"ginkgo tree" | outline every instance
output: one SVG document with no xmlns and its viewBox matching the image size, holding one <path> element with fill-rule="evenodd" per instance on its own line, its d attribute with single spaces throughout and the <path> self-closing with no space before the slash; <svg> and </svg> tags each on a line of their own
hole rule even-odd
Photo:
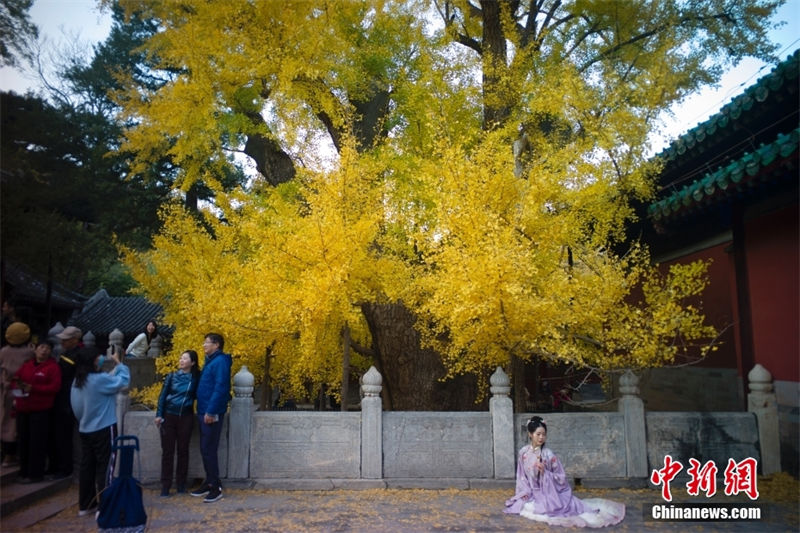
<svg viewBox="0 0 800 533">
<path fill-rule="evenodd" d="M 206 211 L 202 220 L 189 215 L 178 203 L 164 209 L 164 231 L 155 238 L 152 252 L 141 254 L 127 249 L 127 263 L 150 298 L 163 303 L 167 320 L 186 326 L 177 329 L 172 344 L 178 347 L 194 346 L 208 332 L 219 331 L 228 336 L 230 349 L 254 372 L 263 376 L 268 360 L 273 380 L 281 382 L 287 395 L 307 393 L 307 385 L 339 386 L 342 378 L 341 333 L 346 326 L 355 340 L 368 338 L 367 327 L 356 303 L 382 298 L 383 275 L 397 281 L 393 273 L 403 266 L 371 252 L 380 234 L 382 199 L 371 184 L 381 162 L 359 157 L 352 151 L 343 151 L 339 167 L 320 180 L 302 173 L 297 180 L 256 196 L 241 192 L 220 199 L 216 212 Z M 368 364 L 355 356 L 354 367 L 364 369 Z M 166 358 L 161 364 L 173 363 Z"/>
<path fill-rule="evenodd" d="M 679 347 L 672 342 L 682 336 L 688 341 L 713 338 L 715 329 L 704 324 L 700 314 L 682 305 L 683 300 L 700 292 L 705 285 L 703 264 L 681 266 L 664 277 L 652 266 L 645 250 L 636 244 L 620 257 L 608 247 L 607 234 L 601 240 L 590 224 L 619 223 L 620 214 L 609 215 L 610 201 L 599 198 L 609 186 L 595 183 L 587 190 L 572 190 L 558 175 L 542 170 L 521 181 L 513 176 L 513 160 L 492 149 L 469 157 L 442 156 L 454 163 L 433 173 L 439 187 L 436 224 L 415 235 L 426 261 L 415 272 L 417 309 L 429 316 L 435 326 L 425 332 L 441 353 L 446 355 L 452 370 L 473 371 L 483 365 L 506 365 L 510 354 L 527 359 L 538 354 L 571 363 L 607 369 L 639 367 L 671 363 Z"/>
<path fill-rule="evenodd" d="M 172 74 L 172 81 L 154 91 L 133 85 L 116 96 L 129 125 L 124 144 L 142 166 L 166 151 L 182 172 L 178 185 L 184 190 L 199 181 L 220 191 L 199 219 L 174 205 L 164 208 L 164 229 L 147 254 L 125 253 L 125 259 L 145 295 L 164 306 L 166 322 L 176 325 L 175 347 L 193 346 L 211 329 L 224 333 L 237 360 L 261 378 L 267 375 L 293 394 L 310 385 L 336 387 L 342 382 L 342 341 L 352 335 L 355 371 L 374 363 L 383 372 L 389 404 L 396 408 L 421 407 L 412 397 L 433 398 L 407 387 L 409 379 L 436 381 L 424 359 L 436 356 L 446 375 L 485 375 L 488 368 L 534 357 L 605 370 L 667 365 L 694 343 L 707 343 L 716 333 L 694 304 L 706 283 L 704 264 L 686 265 L 661 274 L 641 244 L 625 242 L 625 226 L 635 217 L 630 202 L 649 198 L 658 162 L 647 160 L 647 137 L 659 114 L 681 97 L 718 76 L 723 66 L 746 55 L 768 58 L 774 47 L 764 38 L 768 20 L 780 2 L 534 1 L 472 2 L 468 0 L 285 2 L 232 2 L 120 0 L 125 8 L 158 21 L 161 30 L 146 44 L 152 62 Z M 249 185 L 227 195 L 215 186 L 217 175 L 242 160 L 236 154 L 248 156 L 256 171 Z"/>
</svg>

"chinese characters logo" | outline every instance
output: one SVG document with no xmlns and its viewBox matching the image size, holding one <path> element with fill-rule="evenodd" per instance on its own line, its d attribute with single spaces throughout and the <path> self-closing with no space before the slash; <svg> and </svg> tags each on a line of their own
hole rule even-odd
<svg viewBox="0 0 800 533">
<path fill-rule="evenodd" d="M 757 485 L 757 461 L 751 457 L 738 462 L 730 458 L 724 472 L 724 494 L 728 496 L 744 493 L 752 500 L 756 500 L 759 496 Z M 686 473 L 691 477 L 686 485 L 688 494 L 696 497 L 702 492 L 710 498 L 717 492 L 716 477 L 718 469 L 714 461 L 709 461 L 704 464 L 692 457 L 689 461 L 690 465 Z M 650 481 L 656 486 L 661 485 L 662 497 L 667 502 L 673 501 L 669 485 L 684 467 L 681 462 L 673 460 L 670 455 L 666 455 L 663 468 L 651 471 Z"/>
</svg>

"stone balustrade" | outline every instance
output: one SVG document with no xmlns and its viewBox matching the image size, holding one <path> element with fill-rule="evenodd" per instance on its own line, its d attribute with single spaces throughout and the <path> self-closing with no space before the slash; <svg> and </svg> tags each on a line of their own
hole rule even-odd
<svg viewBox="0 0 800 533">
<path fill-rule="evenodd" d="M 470 487 L 514 478 L 517 449 L 527 443 L 526 423 L 532 414 L 513 413 L 508 376 L 499 366 L 491 377 L 489 412 L 382 412 L 382 376 L 373 366 L 361 377 L 361 412 L 256 411 L 252 397 L 254 378 L 245 366 L 233 377 L 234 396 L 225 423 L 219 453 L 222 476 L 277 488 L 323 489 L 332 487 L 375 486 L 419 487 L 447 478 L 452 486 Z M 775 468 L 770 461 L 762 462 L 772 438 L 777 439 L 777 426 L 762 425 L 762 418 L 773 416 L 769 396 L 769 377 L 760 370 L 751 373 L 751 412 L 716 413 L 646 412 L 638 393 L 638 378 L 631 372 L 620 379 L 621 398 L 617 412 L 547 413 L 548 445 L 558 453 L 569 474 L 586 486 L 644 486 L 652 469 L 662 468 L 665 453 L 688 465 L 688 458 L 712 459 L 723 465 L 730 458 L 739 461 L 754 456 L 765 469 Z M 157 481 L 160 469 L 160 444 L 152 412 L 130 411 L 124 417 L 126 433 L 138 435 L 142 449 L 142 482 Z M 203 477 L 197 441 L 191 447 L 190 476 Z M 762 428 L 775 434 L 761 436 Z"/>
<path fill-rule="evenodd" d="M 334 479 L 341 486 L 358 481 L 360 486 L 381 486 L 391 479 L 395 486 L 425 486 L 425 480 L 448 478 L 476 483 L 482 480 L 512 480 L 515 474 L 517 450 L 529 441 L 524 427 L 532 414 L 513 413 L 510 379 L 499 366 L 490 378 L 489 412 L 382 412 L 382 375 L 372 366 L 361 378 L 361 412 L 256 412 L 253 399 L 254 377 L 244 365 L 233 378 L 233 396 L 219 447 L 221 475 L 229 479 L 271 480 L 271 487 L 303 478 L 305 488 L 327 488 Z M 617 412 L 547 413 L 548 446 L 557 451 L 569 474 L 588 486 L 597 480 L 624 480 L 629 484 L 645 483 L 651 471 L 662 466 L 665 454 L 687 465 L 689 458 L 715 461 L 719 467 L 731 459 L 757 458 L 763 475 L 781 471 L 778 407 L 771 374 L 759 363 L 749 372 L 748 412 L 645 412 L 637 376 L 629 370 L 620 379 Z M 142 476 L 144 482 L 157 480 L 160 472 L 160 440 L 151 412 L 131 411 L 128 389 L 118 394 L 116 405 L 121 434 L 137 434 L 142 450 Z M 190 476 L 203 477 L 197 442 L 193 443 Z M 109 345 L 123 353 L 124 336 L 118 328 L 109 335 Z M 150 362 L 161 350 L 155 343 L 147 354 L 151 357 L 128 361 L 133 364 Z M 86 347 L 96 346 L 95 336 L 88 330 L 82 340 Z M 60 323 L 47 333 L 54 340 L 63 327 Z"/>
</svg>

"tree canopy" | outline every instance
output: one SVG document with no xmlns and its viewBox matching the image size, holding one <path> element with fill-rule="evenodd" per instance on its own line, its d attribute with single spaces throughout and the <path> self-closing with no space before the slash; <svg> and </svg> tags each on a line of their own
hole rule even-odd
<svg viewBox="0 0 800 533">
<path fill-rule="evenodd" d="M 90 59 L 84 54 L 70 53 L 80 48 L 76 42 L 58 55 L 63 61 L 54 67 L 55 79 L 41 79 L 42 87 L 38 95 L 31 93 L 22 96 L 11 93 L 0 94 L 2 123 L 2 182 L 0 240 L 3 261 L 17 265 L 38 276 L 86 295 L 103 288 L 116 295 L 126 294 L 133 282 L 120 263 L 115 241 L 136 250 L 148 248 L 153 234 L 160 228 L 158 207 L 173 194 L 174 166 L 166 154 L 140 166 L 136 174 L 129 172 L 130 154 L 120 149 L 121 122 L 117 120 L 118 107 L 109 95 L 121 87 L 119 80 L 123 79 L 154 91 L 169 79 L 170 73 L 151 70 L 145 53 L 136 50 L 158 30 L 154 21 L 131 17 L 124 21 L 122 11 L 116 6 L 113 11 L 113 25 L 108 39 L 96 46 Z M 183 200 L 187 207 L 196 209 L 197 200 L 211 198 L 211 190 L 198 181 Z M 234 167 L 217 179 L 226 188 L 242 181 L 244 174 Z M 12 2 L 0 9 L 0 18 L 9 13 L 27 17 L 27 5 L 23 2 Z M 13 42 L 29 53 L 32 45 L 20 35 L 13 35 Z"/>
<path fill-rule="evenodd" d="M 38 27 L 31 21 L 29 11 L 34 0 L 5 0 L 0 6 L 0 66 L 18 66 L 21 59 L 26 60 L 30 59 L 30 50 L 27 45 L 38 36 Z"/>
<path fill-rule="evenodd" d="M 157 209 L 167 190 L 144 186 L 140 181 L 125 181 L 123 158 L 108 155 L 116 144 L 118 132 L 103 116 L 81 111 L 68 105 L 54 105 L 32 95 L 22 96 L 11 93 L 0 93 L 0 110 L 3 134 L 0 140 L 0 156 L 2 160 L 2 195 L 0 199 L 0 238 L 3 260 L 22 266 L 44 279 L 55 281 L 77 292 L 90 293 L 103 286 L 115 294 L 124 294 L 133 282 L 120 267 L 114 241 L 114 234 L 122 242 L 137 249 L 146 247 L 158 224 Z"/>
<path fill-rule="evenodd" d="M 403 306 L 411 310 L 423 345 L 437 351 L 449 375 L 478 374 L 516 358 L 539 358 L 601 369 L 637 368 L 670 363 L 716 335 L 697 305 L 705 282 L 705 264 L 691 264 L 661 273 L 642 244 L 625 241 L 625 228 L 635 215 L 630 202 L 648 198 L 658 163 L 647 158 L 647 136 L 660 112 L 702 85 L 716 80 L 724 66 L 749 55 L 769 59 L 775 48 L 765 39 L 769 17 L 781 2 L 685 1 L 432 1 L 229 2 L 121 0 L 128 12 L 157 22 L 158 30 L 142 47 L 154 68 L 172 73 L 164 85 L 149 90 L 135 83 L 115 94 L 127 124 L 123 148 L 135 155 L 134 174 L 167 153 L 179 172 L 176 187 L 184 190 L 201 181 L 218 193 L 200 222 L 176 204 L 163 209 L 164 228 L 148 253 L 126 252 L 126 261 L 145 295 L 165 306 L 165 320 L 176 326 L 175 346 L 191 347 L 209 330 L 224 332 L 231 350 L 261 378 L 270 353 L 272 378 L 295 392 L 310 384 L 336 386 L 341 382 L 342 330 L 350 330 L 359 353 L 352 365 L 361 370 L 377 358 L 403 360 L 406 353 L 378 354 L 375 305 Z M 219 179 L 234 165 L 250 169 L 249 184 L 231 192 L 223 192 Z"/>
</svg>

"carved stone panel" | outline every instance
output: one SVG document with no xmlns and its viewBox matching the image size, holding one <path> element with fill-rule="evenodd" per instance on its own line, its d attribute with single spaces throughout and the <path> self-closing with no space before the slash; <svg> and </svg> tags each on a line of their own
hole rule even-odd
<svg viewBox="0 0 800 533">
<path fill-rule="evenodd" d="M 489 478 L 493 477 L 492 432 L 491 417 L 489 413 L 459 412 L 384 412 L 383 426 L 384 478 Z"/>
<path fill-rule="evenodd" d="M 282 412 L 254 412 L 251 433 L 251 453 L 250 478 L 360 478 L 360 425 L 361 413 L 293 412 Z"/>
</svg>

